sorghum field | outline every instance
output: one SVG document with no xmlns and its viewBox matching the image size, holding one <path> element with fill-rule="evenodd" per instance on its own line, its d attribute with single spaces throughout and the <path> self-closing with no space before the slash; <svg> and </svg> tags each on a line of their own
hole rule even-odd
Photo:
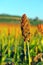
<svg viewBox="0 0 43 65">
<path fill-rule="evenodd" d="M 16 19 L 15 19 L 16 23 L 14 23 L 14 19 L 13 21 L 9 23 L 9 22 L 6 23 L 6 22 L 2 22 L 5 21 L 4 17 L 3 19 L 3 15 L 2 18 L 0 16 L 0 21 L 3 21 L 1 22 L 3 23 L 0 22 L 0 65 L 43 65 L 43 24 L 39 22 L 41 21 L 37 20 L 35 20 L 35 22 L 39 21 L 38 22 L 37 26 L 36 23 L 35 24 L 33 20 L 33 24 L 31 19 L 30 21 L 26 18 L 28 17 L 24 14 L 21 19 L 20 21 L 22 22 L 18 24 L 16 20 L 17 19 L 18 20 L 20 19 L 15 17 Z M 12 21 L 10 19 L 6 19 L 7 21 Z M 6 17 L 5 15 L 5 18 L 9 18 L 11 17 Z M 30 24 L 31 22 L 32 24 L 33 25 Z M 12 18 L 12 20 L 13 19 L 15 18 Z"/>
</svg>

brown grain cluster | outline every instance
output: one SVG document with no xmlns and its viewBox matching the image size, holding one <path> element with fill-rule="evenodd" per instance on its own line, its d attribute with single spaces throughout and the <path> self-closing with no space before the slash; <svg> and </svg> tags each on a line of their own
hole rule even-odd
<svg viewBox="0 0 43 65">
<path fill-rule="evenodd" d="M 28 19 L 25 13 L 22 17 L 21 26 L 22 34 L 24 38 L 24 41 L 30 41 L 30 24 Z"/>
<path fill-rule="evenodd" d="M 37 60 L 43 61 L 43 57 L 42 59 L 43 53 L 40 53 L 34 57 L 34 61 L 37 62 L 39 61 Z"/>
<path fill-rule="evenodd" d="M 43 36 L 43 24 L 38 24 L 37 26 L 39 33 L 40 31 Z"/>
</svg>

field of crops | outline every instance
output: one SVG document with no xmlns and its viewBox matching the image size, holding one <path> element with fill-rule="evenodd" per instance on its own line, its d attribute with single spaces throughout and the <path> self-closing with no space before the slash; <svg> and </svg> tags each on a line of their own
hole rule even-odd
<svg viewBox="0 0 43 65">
<path fill-rule="evenodd" d="M 23 19 L 23 22 L 21 23 L 22 24 L 22 29 L 21 29 L 21 25 L 20 24 L 14 24 L 14 23 L 0 23 L 0 65 L 43 65 L 43 25 L 42 25 L 42 28 L 38 30 L 36 26 L 31 26 L 30 28 L 28 27 L 29 24 L 27 25 L 27 19 L 26 20 Z M 23 28 L 23 24 L 25 25 Z M 29 33 L 29 29 L 30 29 L 30 33 Z M 26 25 L 24 23 L 26 23 Z M 29 35 L 31 36 L 29 37 Z M 30 40 L 28 40 L 30 38 Z M 30 34 L 31 33 L 31 35 Z M 24 17 L 25 18 L 25 17 Z M 22 24 L 23 23 L 23 24 Z M 27 26 L 26 25 L 27 25 Z M 30 29 L 31 28 L 31 29 Z"/>
<path fill-rule="evenodd" d="M 24 49 L 22 48 L 23 47 L 23 44 L 24 42 L 23 42 L 22 36 L 21 36 L 21 31 L 19 31 L 20 30 L 20 27 L 18 25 L 16 26 L 16 24 L 13 25 L 13 24 L 0 24 L 0 63 L 1 63 L 1 65 L 6 65 L 7 64 L 8 65 L 8 63 L 13 63 L 13 65 L 17 65 L 18 63 L 23 62 L 20 59 L 21 56 L 20 55 L 22 54 L 20 53 Z M 18 27 L 18 28 L 17 28 Z"/>
</svg>

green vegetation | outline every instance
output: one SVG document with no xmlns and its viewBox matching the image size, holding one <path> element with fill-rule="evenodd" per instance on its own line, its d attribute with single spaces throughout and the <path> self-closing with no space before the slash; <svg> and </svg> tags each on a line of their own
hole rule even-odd
<svg viewBox="0 0 43 65">
<path fill-rule="evenodd" d="M 21 19 L 21 17 L 19 16 L 14 16 L 3 14 L 1 15 L 0 16 L 0 23 L 2 22 L 9 23 L 13 23 L 11 22 L 16 23 L 20 23 Z"/>
<path fill-rule="evenodd" d="M 24 53 L 25 52 L 24 49 L 24 41 L 21 35 L 19 35 L 17 39 L 12 35 L 4 36 L 6 35 L 2 36 L 1 34 L 0 41 L 0 50 L 1 48 L 0 53 L 0 61 L 1 65 L 6 65 L 7 64 L 8 65 L 8 63 L 11 65 L 11 63 L 14 63 L 12 65 L 28 65 L 29 62 L 25 61 L 24 56 L 25 56 Z M 28 58 L 27 59 L 28 61 Z"/>
<path fill-rule="evenodd" d="M 36 62 L 36 60 L 34 61 L 34 57 L 37 56 L 38 53 L 43 53 L 43 36 L 40 35 L 38 32 L 35 37 L 35 35 L 31 38 L 30 42 L 27 43 L 24 43 L 24 41 L 22 35 L 20 35 L 17 38 L 15 38 L 16 37 L 10 34 L 8 34 L 8 36 L 5 35 L 3 37 L 2 34 L 0 34 L 0 63 L 1 63 L 1 65 L 6 65 L 7 64 L 8 65 L 8 62 L 11 65 L 11 63 L 14 63 L 12 65 L 14 64 L 14 65 L 42 65 L 43 64 L 43 62 L 42 62 L 43 60 L 41 61 L 41 60 Z M 25 55 L 25 50 L 26 50 L 26 55 Z M 25 57 L 27 58 L 25 59 Z M 42 57 L 40 58 L 41 59 Z M 32 60 L 33 59 L 33 60 Z M 34 62 L 33 62 L 34 61 Z M 32 64 L 31 64 L 32 63 Z"/>
<path fill-rule="evenodd" d="M 43 55 L 41 56 L 41 54 L 40 53 L 43 53 L 43 36 L 38 32 L 33 35 L 30 40 L 30 42 L 24 42 L 24 40 L 21 34 L 19 34 L 17 38 L 15 36 L 16 33 L 14 33 L 14 35 L 13 34 L 11 34 L 10 33 L 6 36 L 6 34 L 5 33 L 2 33 L 2 34 L 0 33 L 0 65 L 42 65 L 43 64 Z M 12 17 L 12 16 L 9 16 L 9 15 L 0 15 L 0 22 L 10 22 L 11 23 L 13 21 L 15 23 L 15 22 L 18 23 L 21 22 L 21 18 L 20 17 L 18 17 L 17 18 L 14 16 Z M 40 24 L 43 23 L 43 21 L 39 20 L 37 17 L 36 19 L 30 19 L 30 22 L 32 25 L 36 25 L 40 23 Z M 38 54 L 40 54 L 40 56 L 38 56 L 38 58 L 34 59 Z M 14 17 L 14 18 L 13 17 Z M 36 32 L 36 31 L 35 32 Z M 41 56 L 41 57 L 40 57 Z M 39 57 L 40 57 L 40 58 Z"/>
<path fill-rule="evenodd" d="M 16 23 L 20 23 L 21 21 L 21 16 L 16 16 L 4 14 L 0 14 L 0 22 L 5 22 L 10 23 L 11 22 Z M 42 23 L 43 25 L 43 20 L 41 20 L 37 17 L 34 19 L 30 19 L 30 23 L 33 25 L 41 24 Z"/>
<path fill-rule="evenodd" d="M 35 19 L 30 19 L 30 23 L 33 25 L 43 24 L 43 20 L 41 20 L 36 17 Z"/>
<path fill-rule="evenodd" d="M 14 19 L 8 19 L 2 18 L 1 17 L 0 22 L 5 23 L 3 22 L 7 23 L 5 22 L 10 23 L 12 23 L 10 22 L 15 23 L 20 23 L 20 20 Z"/>
</svg>

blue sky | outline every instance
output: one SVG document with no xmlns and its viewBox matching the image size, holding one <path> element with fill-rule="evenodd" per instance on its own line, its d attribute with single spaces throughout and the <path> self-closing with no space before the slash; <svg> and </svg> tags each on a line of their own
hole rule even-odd
<svg viewBox="0 0 43 65">
<path fill-rule="evenodd" d="M 43 0 L 0 0 L 0 14 L 4 14 L 5 12 L 5 14 L 16 15 L 20 15 L 21 16 L 25 13 L 29 18 L 33 18 L 38 17 L 41 19 L 43 19 Z"/>
</svg>

